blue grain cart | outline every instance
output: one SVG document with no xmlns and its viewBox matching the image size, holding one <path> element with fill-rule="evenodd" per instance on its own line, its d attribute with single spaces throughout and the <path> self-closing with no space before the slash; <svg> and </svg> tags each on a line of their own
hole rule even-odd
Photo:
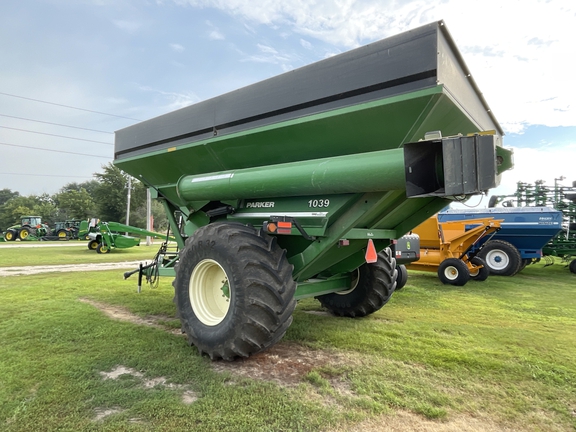
<svg viewBox="0 0 576 432">
<path fill-rule="evenodd" d="M 491 237 L 485 238 L 475 246 L 470 252 L 484 259 L 492 274 L 507 276 L 511 276 L 520 271 L 534 259 L 542 258 L 542 248 L 561 231 L 562 221 L 562 212 L 546 207 L 523 207 L 519 208 L 458 209 L 451 209 L 440 212 L 437 217 L 440 222 L 492 217 L 496 219 L 502 219 L 501 229 Z"/>
</svg>

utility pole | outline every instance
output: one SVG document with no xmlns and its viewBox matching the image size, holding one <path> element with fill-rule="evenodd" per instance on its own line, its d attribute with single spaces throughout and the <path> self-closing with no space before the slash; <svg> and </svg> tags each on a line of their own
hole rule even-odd
<svg viewBox="0 0 576 432">
<path fill-rule="evenodd" d="M 126 225 L 129 225 L 130 208 L 131 194 L 131 176 L 128 176 L 128 183 L 127 202 L 126 221 Z"/>
<path fill-rule="evenodd" d="M 148 187 L 146 190 L 147 205 L 146 208 L 146 230 L 148 231 L 152 231 L 151 220 L 151 195 L 150 190 Z M 146 245 L 149 246 L 151 245 L 151 237 L 147 235 L 146 240 Z"/>
</svg>

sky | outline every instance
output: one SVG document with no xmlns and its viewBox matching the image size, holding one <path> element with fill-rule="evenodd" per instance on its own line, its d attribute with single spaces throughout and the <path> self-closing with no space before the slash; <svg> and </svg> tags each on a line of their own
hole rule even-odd
<svg viewBox="0 0 576 432">
<path fill-rule="evenodd" d="M 517 181 L 532 182 L 541 179 L 552 185 L 555 178 L 566 177 L 562 184 L 571 185 L 576 179 L 576 78 L 573 67 L 576 56 L 576 3 L 572 0 L 427 0 L 7 0 L 0 3 L 0 189 L 8 188 L 23 195 L 55 194 L 67 183 L 88 181 L 113 159 L 114 131 L 133 124 L 434 21 L 444 20 L 466 63 L 490 107 L 505 132 L 504 146 L 514 150 L 515 168 L 503 175 L 501 185 L 489 194 L 513 194 Z M 470 204 L 487 207 L 488 198 L 473 197 Z"/>
</svg>

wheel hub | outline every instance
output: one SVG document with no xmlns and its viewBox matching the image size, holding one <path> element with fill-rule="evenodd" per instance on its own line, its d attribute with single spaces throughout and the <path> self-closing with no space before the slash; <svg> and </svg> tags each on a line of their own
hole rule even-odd
<svg viewBox="0 0 576 432">
<path fill-rule="evenodd" d="M 192 308 L 197 318 L 204 324 L 208 326 L 215 326 L 222 322 L 227 314 L 230 307 L 230 299 L 231 293 L 227 274 L 217 261 L 206 259 L 197 264 L 191 274 L 189 285 L 189 296 Z"/>
<path fill-rule="evenodd" d="M 444 276 L 445 274 L 446 278 L 453 281 L 454 280 L 458 277 L 458 271 L 455 267 L 451 266 L 448 266 L 444 271 Z"/>
<path fill-rule="evenodd" d="M 509 257 L 500 250 L 491 250 L 486 256 L 486 260 L 494 270 L 502 270 L 508 267 L 509 263 Z"/>
</svg>

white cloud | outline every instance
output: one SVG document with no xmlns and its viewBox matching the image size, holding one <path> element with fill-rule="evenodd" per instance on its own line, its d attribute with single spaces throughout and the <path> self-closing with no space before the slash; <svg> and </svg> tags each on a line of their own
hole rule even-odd
<svg viewBox="0 0 576 432">
<path fill-rule="evenodd" d="M 142 25 L 142 24 L 134 21 L 124 20 L 113 20 L 113 24 L 118 28 L 129 33 L 135 33 Z"/>
<path fill-rule="evenodd" d="M 172 50 L 178 52 L 182 52 L 185 50 L 184 46 L 181 45 L 176 43 L 172 43 L 169 45 Z"/>
<path fill-rule="evenodd" d="M 576 3 L 566 0 L 468 0 L 406 1 L 384 0 L 328 0 L 312 2 L 301 0 L 263 0 L 256 2 L 249 0 L 173 0 L 177 3 L 216 8 L 241 19 L 249 25 L 267 25 L 271 27 L 288 27 L 290 31 L 310 38 L 314 38 L 347 49 L 396 34 L 427 23 L 444 19 L 474 76 L 496 116 L 507 132 L 520 132 L 528 125 L 538 124 L 550 126 L 576 126 L 576 87 L 573 83 L 572 61 L 576 56 Z"/>
<path fill-rule="evenodd" d="M 221 32 L 219 30 L 210 20 L 206 20 L 206 24 L 211 28 L 211 30 L 208 35 L 209 39 L 214 40 L 224 40 L 225 38 L 224 34 Z"/>
<path fill-rule="evenodd" d="M 297 56 L 283 52 L 279 52 L 271 46 L 258 43 L 257 46 L 259 53 L 246 56 L 240 61 L 249 61 L 259 63 L 266 63 L 280 65 L 283 72 L 285 72 L 294 69 L 293 62 L 299 61 Z"/>
<path fill-rule="evenodd" d="M 304 48 L 309 50 L 312 49 L 312 45 L 309 41 L 302 39 L 300 39 L 300 43 Z"/>
<path fill-rule="evenodd" d="M 186 93 L 182 93 L 168 92 L 150 87 L 151 86 L 139 86 L 140 90 L 147 92 L 151 92 L 156 94 L 160 96 L 164 104 L 164 106 L 158 109 L 158 112 L 168 112 L 172 111 L 191 105 L 200 101 L 201 100 L 196 94 L 192 92 Z"/>
<path fill-rule="evenodd" d="M 278 52 L 273 48 L 272 47 L 261 44 L 257 44 L 258 49 L 262 52 L 265 53 L 273 54 L 277 54 Z"/>
<path fill-rule="evenodd" d="M 225 38 L 225 37 L 220 31 L 216 30 L 212 30 L 209 34 L 209 39 L 214 40 L 224 40 Z"/>
</svg>

